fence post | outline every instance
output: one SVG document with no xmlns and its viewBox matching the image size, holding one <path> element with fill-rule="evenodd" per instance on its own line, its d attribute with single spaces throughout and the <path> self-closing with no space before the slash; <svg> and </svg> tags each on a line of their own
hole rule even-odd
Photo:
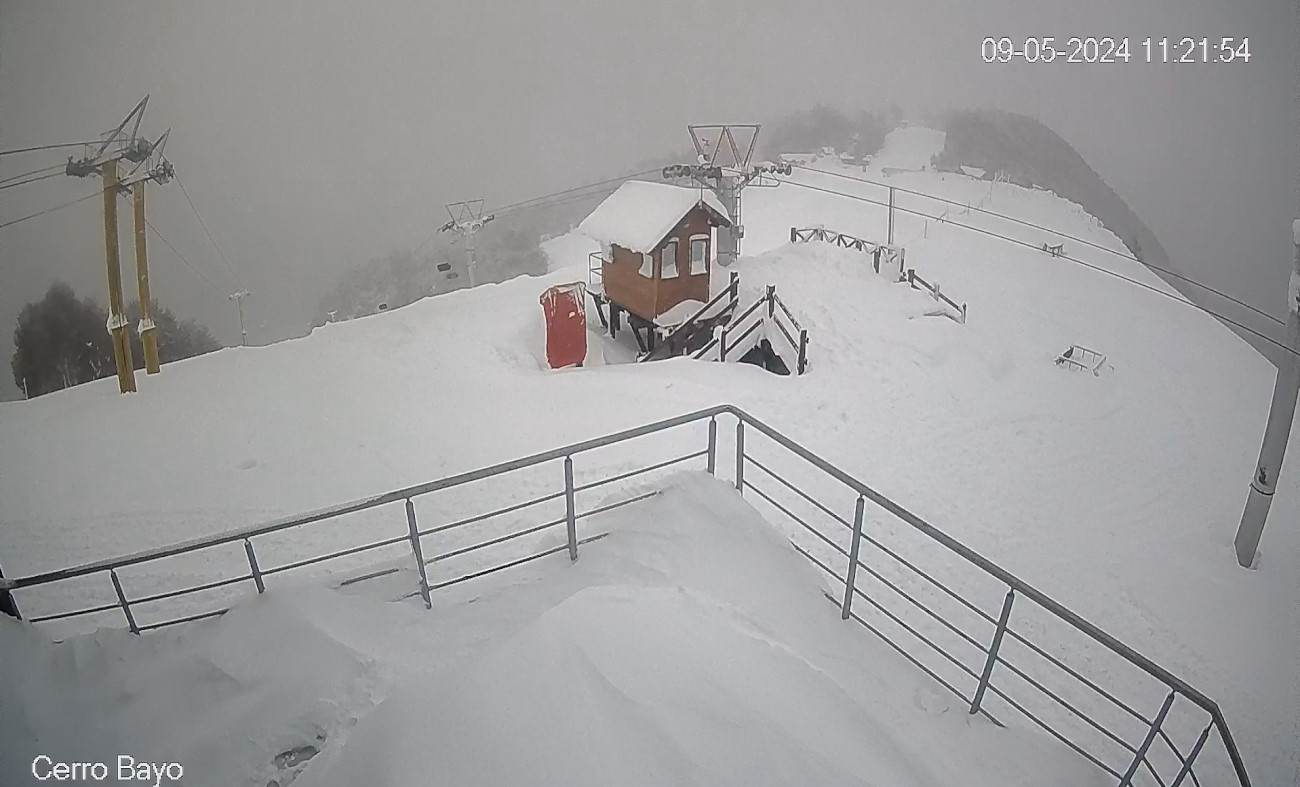
<svg viewBox="0 0 1300 787">
<path fill-rule="evenodd" d="M 873 271 L 878 274 L 880 270 L 881 247 L 876 246 L 873 251 L 872 255 L 873 259 Z"/>
<path fill-rule="evenodd" d="M 1145 738 L 1135 753 L 1134 759 L 1121 779 L 1118 787 L 1130 787 L 1132 778 L 1145 758 L 1146 754 L 1157 735 L 1163 722 L 1171 707 L 1175 697 L 1175 692 L 1171 690 L 1165 699 Z"/>
<path fill-rule="evenodd" d="M 431 609 L 430 587 L 428 582 L 425 561 L 422 554 L 422 550 L 415 512 L 411 498 L 406 498 L 405 507 L 409 538 L 412 546 L 420 578 L 420 592 L 427 609 Z"/>
<path fill-rule="evenodd" d="M 571 456 L 566 456 L 564 463 L 566 510 L 566 520 L 569 556 L 571 561 L 576 561 L 578 556 L 578 548 L 576 530 L 575 501 L 575 494 L 573 476 L 573 464 Z"/>
<path fill-rule="evenodd" d="M 16 602 L 8 588 L 0 587 L 0 614 L 6 614 L 16 619 L 23 620 Z M 3 580 L 4 575 L 2 570 L 0 570 L 0 580 Z"/>
<path fill-rule="evenodd" d="M 855 581 L 862 531 L 865 499 L 860 493 L 856 503 L 848 570 L 846 577 L 846 587 L 842 605 L 842 620 L 849 619 L 851 612 L 851 604 L 855 585 Z"/>
<path fill-rule="evenodd" d="M 247 537 L 244 540 L 244 547 L 250 567 L 252 576 L 259 594 L 264 593 L 264 583 L 251 541 Z"/>
<path fill-rule="evenodd" d="M 707 471 L 711 475 L 715 475 L 716 453 L 716 435 L 717 429 L 716 416 L 711 416 L 709 422 L 708 431 Z"/>
<path fill-rule="evenodd" d="M 739 273 L 733 270 L 729 275 L 730 302 L 733 309 L 737 308 L 739 303 Z"/>
<path fill-rule="evenodd" d="M 996 627 L 994 635 L 977 689 L 971 704 L 970 714 L 973 715 L 979 712 L 983 696 L 990 680 L 991 675 L 1005 630 L 1014 599 L 1014 587 L 1007 591 Z"/>
<path fill-rule="evenodd" d="M 110 569 L 110 576 L 116 592 L 121 607 L 124 613 L 130 629 L 132 633 L 138 635 L 140 631 L 127 601 L 119 578 L 115 569 Z"/>
<path fill-rule="evenodd" d="M 770 319 L 774 317 L 775 301 L 775 285 L 769 284 L 766 288 L 766 295 L 768 318 Z"/>
<path fill-rule="evenodd" d="M 795 243 L 797 239 L 797 230 L 795 227 L 791 227 L 790 232 L 790 243 Z"/>
<path fill-rule="evenodd" d="M 744 423 L 743 418 L 738 418 L 736 433 L 736 463 L 735 484 L 736 490 L 743 495 L 744 450 Z"/>
<path fill-rule="evenodd" d="M 720 327 L 719 350 L 719 362 L 725 362 L 727 346 L 727 330 L 725 325 Z"/>
<path fill-rule="evenodd" d="M 806 329 L 800 330 L 800 338 L 798 351 L 797 368 L 797 374 L 802 375 L 806 370 L 806 353 L 808 341 L 808 333 Z"/>
<path fill-rule="evenodd" d="M 960 315 L 961 313 L 961 324 L 965 325 L 967 314 L 967 304 L 963 303 L 961 306 Z"/>
</svg>

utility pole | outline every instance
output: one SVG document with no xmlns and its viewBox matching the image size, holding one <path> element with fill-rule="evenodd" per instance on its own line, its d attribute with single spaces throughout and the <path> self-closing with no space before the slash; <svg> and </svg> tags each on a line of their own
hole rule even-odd
<svg viewBox="0 0 1300 787">
<path fill-rule="evenodd" d="M 246 290 L 242 290 L 228 296 L 230 300 L 235 301 L 238 305 L 241 335 L 241 346 L 247 346 L 247 335 L 245 327 L 244 312 L 242 301 L 244 297 L 248 297 L 252 294 Z"/>
<path fill-rule="evenodd" d="M 450 218 L 448 223 L 439 228 L 439 232 L 455 231 L 461 234 L 464 240 L 467 264 L 467 274 L 469 286 L 473 287 L 477 285 L 476 269 L 477 263 L 475 245 L 475 235 L 487 223 L 495 218 L 493 214 L 483 215 L 483 199 L 478 199 L 463 202 L 449 203 L 445 205 Z"/>
<path fill-rule="evenodd" d="M 763 175 L 778 174 L 790 175 L 793 170 L 789 164 L 780 165 L 765 163 L 750 167 L 750 162 L 761 126 L 757 124 L 688 125 L 697 156 L 697 163 L 692 165 L 671 165 L 663 169 L 662 176 L 666 179 L 690 178 L 713 191 L 727 212 L 732 226 L 717 228 L 717 261 L 722 267 L 731 266 L 740 256 L 740 242 L 744 234 L 741 209 L 741 190 L 750 185 L 774 186 L 779 184 L 762 180 Z"/>
<path fill-rule="evenodd" d="M 119 182 L 119 189 L 125 193 L 129 190 L 132 197 L 134 212 L 134 235 L 140 318 L 137 328 L 144 351 L 147 375 L 160 373 L 160 364 L 156 326 L 152 319 L 151 311 L 152 307 L 147 259 L 145 208 L 145 184 L 151 180 L 161 184 L 168 182 L 175 174 L 173 165 L 161 155 L 170 132 L 169 128 L 153 145 L 151 156 L 152 165 L 141 170 L 141 164 Z"/>
<path fill-rule="evenodd" d="M 1300 218 L 1293 223 L 1294 260 L 1288 288 L 1287 351 L 1279 364 L 1270 411 L 1257 468 L 1251 482 L 1248 499 L 1234 541 L 1238 564 L 1247 569 L 1252 566 L 1267 518 L 1292 427 L 1300 385 L 1300 279 Z"/>
<path fill-rule="evenodd" d="M 115 364 L 121 393 L 137 391 L 123 300 L 120 269 L 120 249 L 118 233 L 117 197 L 119 187 L 118 162 L 124 159 L 138 163 L 148 159 L 154 147 L 149 141 L 137 135 L 149 98 L 147 94 L 131 111 L 115 129 L 104 136 L 101 142 L 88 144 L 82 158 L 78 160 L 69 157 L 65 171 L 68 176 L 86 177 L 98 174 L 102 177 L 106 258 L 109 298 L 109 317 L 106 326 L 112 338 Z M 126 126 L 134 121 L 129 135 L 124 134 Z"/>
</svg>

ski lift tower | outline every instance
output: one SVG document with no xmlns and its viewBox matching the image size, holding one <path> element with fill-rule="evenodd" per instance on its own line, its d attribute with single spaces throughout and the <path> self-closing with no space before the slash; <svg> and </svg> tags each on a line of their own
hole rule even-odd
<svg viewBox="0 0 1300 787">
<path fill-rule="evenodd" d="M 65 170 L 67 175 L 77 177 L 102 176 L 106 257 L 109 298 L 109 317 L 106 326 L 111 336 L 120 391 L 124 393 L 137 391 L 125 314 L 120 271 L 117 205 L 119 180 L 117 163 L 124 159 L 138 164 L 149 159 L 154 145 L 137 134 L 149 99 L 147 94 L 131 111 L 115 129 L 103 135 L 100 142 L 86 145 L 81 158 L 69 157 Z"/>
<path fill-rule="evenodd" d="M 665 179 L 688 178 L 713 191 L 728 212 L 731 226 L 718 228 L 717 259 L 720 266 L 729 266 L 738 259 L 744 231 L 741 208 L 741 191 L 749 185 L 772 187 L 780 184 L 775 179 L 763 177 L 779 174 L 789 175 L 792 171 L 790 164 L 773 164 L 767 161 L 751 166 L 751 160 L 761 126 L 757 124 L 688 125 L 698 162 L 691 165 L 676 164 L 665 167 L 662 174 Z"/>
<path fill-rule="evenodd" d="M 118 192 L 132 196 L 134 215 L 134 234 L 140 320 L 137 327 L 145 357 L 147 374 L 157 374 L 160 370 L 160 362 L 156 327 L 151 314 L 152 304 L 147 259 L 145 207 L 145 185 L 150 181 L 165 185 L 175 174 L 174 166 L 162 155 L 171 129 L 167 129 L 153 144 L 149 157 L 141 162 L 118 181 Z"/>
<path fill-rule="evenodd" d="M 476 286 L 476 267 L 477 263 L 474 238 L 478 231 L 487 223 L 495 219 L 493 214 L 483 215 L 483 199 L 445 204 L 450 219 L 448 223 L 439 228 L 439 232 L 455 231 L 462 235 L 465 245 L 468 283 L 470 287 Z"/>
</svg>

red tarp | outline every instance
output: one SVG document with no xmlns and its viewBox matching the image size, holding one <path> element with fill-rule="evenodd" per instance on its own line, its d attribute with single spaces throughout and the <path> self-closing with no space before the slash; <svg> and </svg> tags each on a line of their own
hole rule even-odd
<svg viewBox="0 0 1300 787">
<path fill-rule="evenodd" d="M 586 355 L 585 286 L 581 282 L 572 284 L 554 286 L 545 291 L 540 298 L 546 321 L 546 348 L 548 363 L 554 369 L 583 364 Z"/>
</svg>

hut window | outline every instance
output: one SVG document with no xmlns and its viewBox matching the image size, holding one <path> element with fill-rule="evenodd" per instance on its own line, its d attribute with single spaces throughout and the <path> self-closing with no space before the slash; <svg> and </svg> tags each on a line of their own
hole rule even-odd
<svg viewBox="0 0 1300 787">
<path fill-rule="evenodd" d="M 667 242 L 661 250 L 661 273 L 660 278 L 665 279 L 678 277 L 677 253 L 678 247 L 678 241 L 674 239 Z"/>
<path fill-rule="evenodd" d="M 690 242 L 691 260 L 690 258 L 690 275 L 696 275 L 707 273 L 707 266 L 708 244 L 709 237 L 706 235 L 697 235 L 691 237 Z"/>
<path fill-rule="evenodd" d="M 654 270 L 654 263 L 652 255 L 647 253 L 641 253 L 642 261 L 639 270 L 640 275 L 647 278 L 652 278 Z"/>
</svg>

